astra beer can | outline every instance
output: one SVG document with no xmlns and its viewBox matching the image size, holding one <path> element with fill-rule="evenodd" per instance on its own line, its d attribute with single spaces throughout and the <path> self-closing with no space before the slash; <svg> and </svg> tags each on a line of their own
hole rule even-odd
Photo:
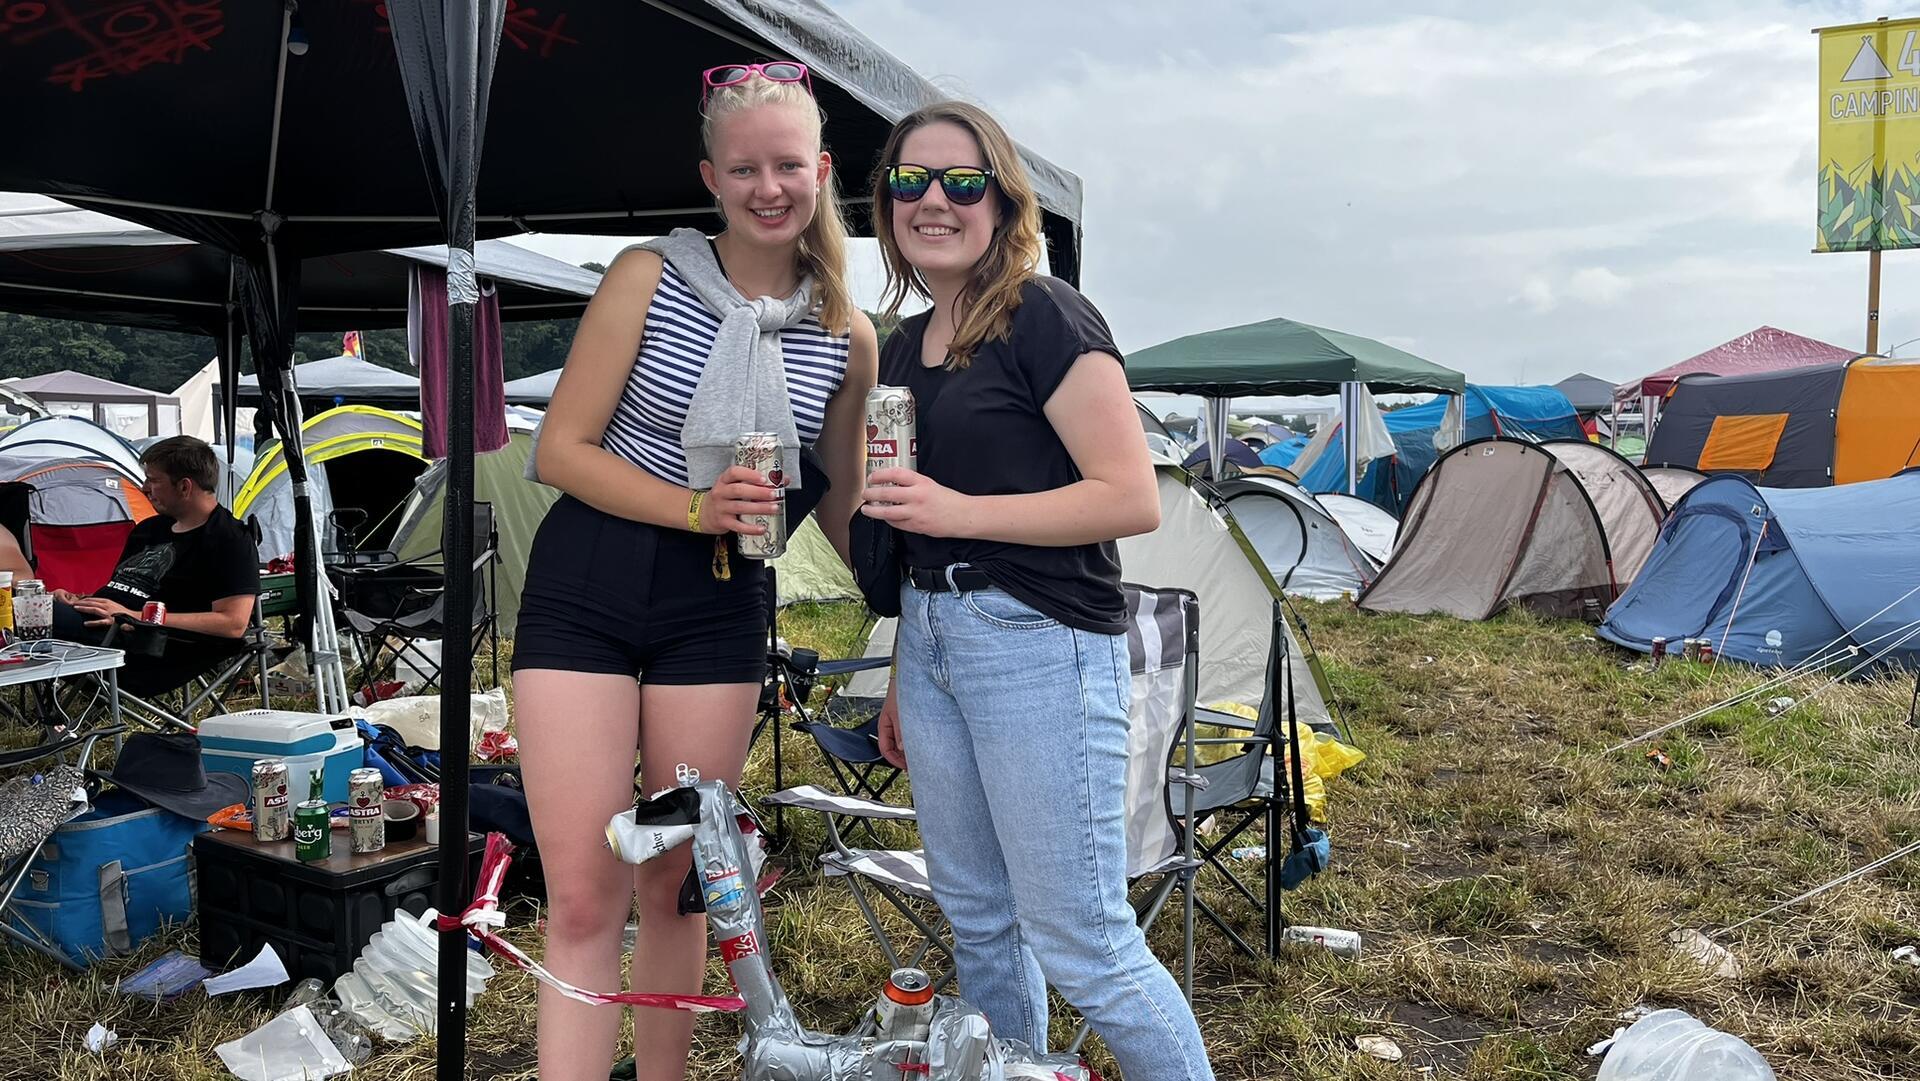
<svg viewBox="0 0 1920 1081">
<path fill-rule="evenodd" d="M 917 469 L 917 425 L 915 404 L 910 390 L 905 387 L 878 385 L 869 392 L 866 399 L 866 473 L 870 475 L 877 470 L 888 468 Z"/>
<path fill-rule="evenodd" d="M 252 798 L 251 803 L 254 837 L 260 841 L 285 841 L 291 833 L 290 799 L 288 789 L 288 766 L 283 760 L 275 759 L 256 760 L 251 767 Z"/>
<path fill-rule="evenodd" d="M 744 516 L 743 521 L 764 526 L 765 532 L 758 535 L 739 535 L 737 539 L 739 554 L 748 558 L 769 560 L 777 558 L 786 552 L 787 524 L 785 518 L 785 479 L 778 436 L 772 433 L 757 432 L 744 434 L 736 439 L 734 446 L 734 463 L 765 475 L 774 486 L 778 504 L 772 514 Z"/>
<path fill-rule="evenodd" d="M 383 815 L 384 781 L 381 771 L 373 768 L 353 769 L 348 776 L 348 806 L 350 851 L 357 854 L 381 852 L 385 846 L 385 824 Z"/>
</svg>

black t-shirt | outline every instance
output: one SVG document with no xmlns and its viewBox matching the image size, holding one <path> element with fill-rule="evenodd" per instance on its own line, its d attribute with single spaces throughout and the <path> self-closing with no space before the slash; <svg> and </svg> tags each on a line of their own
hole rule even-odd
<svg viewBox="0 0 1920 1081">
<path fill-rule="evenodd" d="M 256 548 L 244 527 L 223 507 L 217 507 L 201 527 L 183 532 L 173 532 L 174 520 L 157 514 L 134 526 L 110 581 L 95 594 L 138 612 L 148 600 L 161 600 L 171 612 L 210 612 L 218 599 L 259 593 Z"/>
<path fill-rule="evenodd" d="M 921 365 L 921 348 L 930 313 L 909 317 L 889 337 L 880 363 L 881 383 L 909 387 L 916 402 L 918 471 L 945 486 L 968 495 L 1028 494 L 1061 488 L 1083 479 L 1042 409 L 1080 355 L 1097 351 L 1120 357 L 1105 320 L 1087 299 L 1061 280 L 1039 276 L 1024 287 L 1008 340 L 986 342 L 976 350 L 968 367 L 955 371 Z M 900 531 L 906 564 L 916 567 L 939 567 L 962 562 L 973 565 L 1008 593 L 1067 626 L 1100 633 L 1121 634 L 1126 626 L 1117 547 L 1112 541 L 1065 547 L 1038 546 L 998 541 L 936 538 Z"/>
</svg>

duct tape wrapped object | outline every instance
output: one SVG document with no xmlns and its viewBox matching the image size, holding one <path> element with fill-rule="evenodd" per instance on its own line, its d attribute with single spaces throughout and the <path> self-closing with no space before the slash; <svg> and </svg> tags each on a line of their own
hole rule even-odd
<svg viewBox="0 0 1920 1081">
<path fill-rule="evenodd" d="M 1094 1075 L 1073 1056 L 1037 1054 L 1021 1043 L 995 1040 L 983 1013 L 959 999 L 936 995 L 925 1040 L 892 1038 L 879 1030 L 872 1014 L 851 1034 L 839 1037 L 803 1029 L 769 964 L 764 918 L 755 882 L 758 863 L 740 824 L 744 813 L 724 783 L 682 776 L 690 784 L 664 792 L 615 818 L 608 830 L 611 846 L 627 862 L 645 862 L 684 842 L 690 824 L 694 868 L 711 931 L 742 1002 L 744 1081 L 896 1081 L 906 1075 L 933 1081 L 1095 1081 Z M 698 794 L 697 821 L 687 822 L 693 815 L 688 789 Z"/>
</svg>

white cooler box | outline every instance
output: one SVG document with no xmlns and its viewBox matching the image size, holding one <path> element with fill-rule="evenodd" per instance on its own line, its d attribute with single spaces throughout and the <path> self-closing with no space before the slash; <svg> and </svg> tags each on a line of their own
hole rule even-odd
<svg viewBox="0 0 1920 1081">
<path fill-rule="evenodd" d="M 365 765 L 364 745 L 352 718 L 281 710 L 250 710 L 206 718 L 198 730 L 206 770 L 232 773 L 250 780 L 252 763 L 262 759 L 283 759 L 288 765 L 289 794 L 295 803 L 307 798 L 310 770 L 323 770 L 324 798 L 331 803 L 345 803 L 348 797 L 348 773 Z"/>
</svg>

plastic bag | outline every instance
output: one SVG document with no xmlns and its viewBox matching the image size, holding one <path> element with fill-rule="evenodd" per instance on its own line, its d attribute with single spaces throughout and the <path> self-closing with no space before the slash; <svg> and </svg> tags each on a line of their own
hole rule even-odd
<svg viewBox="0 0 1920 1081">
<path fill-rule="evenodd" d="M 307 1007 L 299 1006 L 282 1014 L 239 1039 L 216 1047 L 216 1054 L 231 1073 L 244 1081 L 318 1081 L 349 1072 L 352 1066 L 333 1045 L 319 1022 Z"/>
</svg>

